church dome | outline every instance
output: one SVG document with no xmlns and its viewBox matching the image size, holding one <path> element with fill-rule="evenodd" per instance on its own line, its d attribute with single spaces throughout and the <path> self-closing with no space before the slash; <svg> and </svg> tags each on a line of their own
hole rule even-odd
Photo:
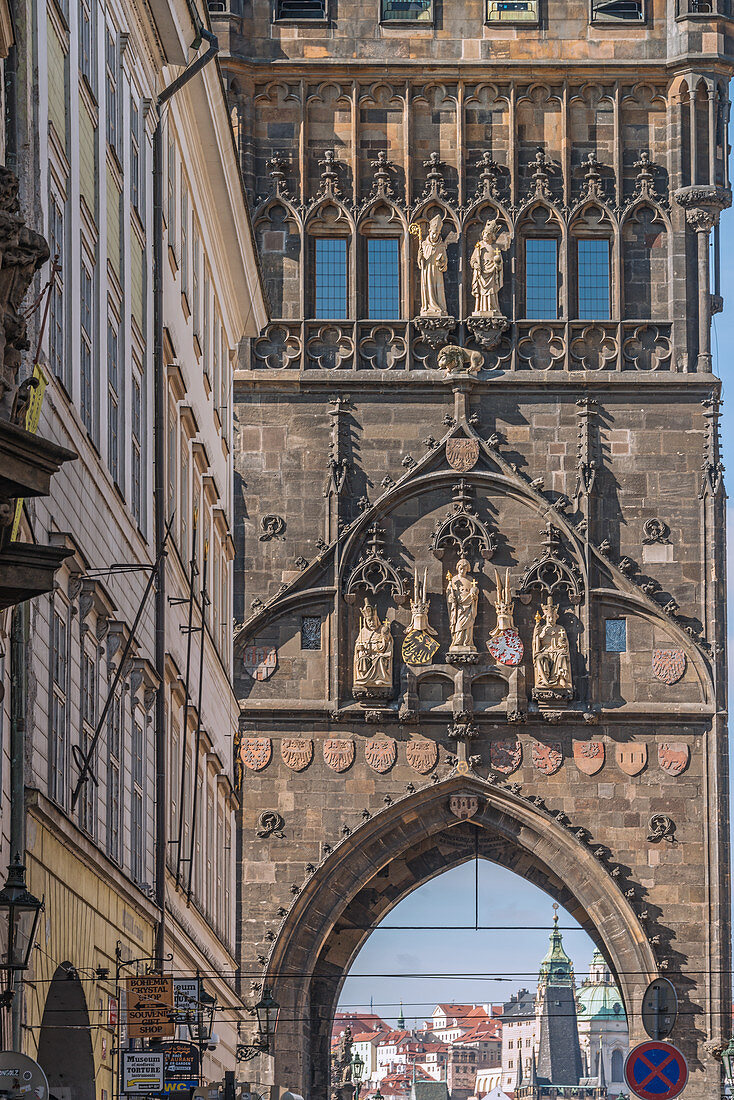
<svg viewBox="0 0 734 1100">
<path fill-rule="evenodd" d="M 611 983 L 590 982 L 586 981 L 579 989 L 577 993 L 577 1014 L 580 1019 L 602 1018 L 625 1020 L 625 1014 L 622 998 L 616 986 Z"/>
</svg>

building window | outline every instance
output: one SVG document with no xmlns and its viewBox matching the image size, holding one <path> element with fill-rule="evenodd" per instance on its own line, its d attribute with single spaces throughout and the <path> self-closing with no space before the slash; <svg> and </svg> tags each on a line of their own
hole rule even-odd
<svg viewBox="0 0 734 1100">
<path fill-rule="evenodd" d="M 50 747 L 49 792 L 51 797 L 62 806 L 66 805 L 68 777 L 67 742 L 67 627 L 65 618 L 55 607 L 52 612 L 51 633 L 51 672 L 50 731 Z"/>
<path fill-rule="evenodd" d="M 623 1067 L 623 1053 L 619 1050 L 614 1050 L 612 1053 L 611 1066 L 611 1078 L 612 1082 L 620 1082 L 624 1080 Z"/>
<path fill-rule="evenodd" d="M 578 319 L 608 319 L 610 315 L 610 245 L 607 239 L 600 238 L 578 239 L 577 246 L 578 295 Z"/>
<path fill-rule="evenodd" d="M 191 274 L 192 290 L 192 305 L 193 333 L 198 340 L 200 334 L 200 286 L 199 282 L 200 260 L 200 242 L 197 225 L 194 218 L 192 221 L 192 270 Z"/>
<path fill-rule="evenodd" d="M 111 703 L 107 720 L 107 776 L 106 821 L 107 853 L 116 863 L 121 863 L 121 841 L 120 832 L 121 810 L 121 787 L 122 707 L 120 695 L 115 695 Z"/>
<path fill-rule="evenodd" d="M 60 379 L 65 380 L 64 372 L 65 356 L 65 325 L 64 276 L 63 267 L 65 250 L 64 243 L 64 202 L 52 192 L 49 204 L 49 246 L 52 262 L 58 258 L 59 267 L 54 274 L 50 293 L 49 316 L 49 362 L 54 374 Z"/>
<path fill-rule="evenodd" d="M 143 414 L 143 376 L 142 363 L 137 354 L 133 353 L 133 360 L 131 396 L 131 509 L 138 526 L 142 530 L 144 525 L 143 508 L 143 443 L 144 437 Z"/>
<path fill-rule="evenodd" d="M 83 422 L 88 432 L 92 435 L 93 423 L 93 358 L 94 336 L 94 268 L 84 255 L 81 266 L 81 288 L 80 321 L 81 342 L 80 357 L 80 410 Z"/>
<path fill-rule="evenodd" d="M 140 186 L 141 181 L 140 172 L 140 114 L 138 105 L 135 98 L 131 96 L 130 107 L 130 201 L 135 210 L 140 213 L 140 201 L 141 197 Z"/>
<path fill-rule="evenodd" d="M 345 238 L 315 238 L 315 307 L 314 314 L 316 318 L 335 319 L 346 319 L 348 313 L 347 242 Z"/>
<path fill-rule="evenodd" d="M 539 16 L 539 0 L 487 0 L 486 22 L 491 23 L 526 23 L 537 24 Z"/>
<path fill-rule="evenodd" d="M 167 219 L 168 243 L 175 253 L 176 235 L 176 149 L 174 140 L 169 138 L 168 149 L 167 194 Z"/>
<path fill-rule="evenodd" d="M 525 243 L 526 285 L 526 317 L 533 318 L 556 319 L 558 315 L 558 244 L 556 238 L 528 238 Z"/>
<path fill-rule="evenodd" d="M 297 22 L 309 20 L 324 20 L 328 17 L 327 0 L 277 0 L 276 9 L 276 19 Z"/>
<path fill-rule="evenodd" d="M 396 319 L 400 317 L 400 242 L 395 238 L 369 238 L 367 244 L 368 318 L 373 319 Z"/>
<path fill-rule="evenodd" d="M 608 619 L 605 621 L 606 641 L 606 651 L 613 653 L 623 653 L 627 651 L 626 623 L 626 619 Z"/>
<path fill-rule="evenodd" d="M 184 436 L 181 445 L 180 467 L 181 471 L 180 478 L 181 491 L 180 508 L 180 548 L 184 561 L 188 563 L 194 549 L 189 546 L 189 529 L 188 525 L 190 504 L 189 469 L 189 440 Z"/>
<path fill-rule="evenodd" d="M 169 406 L 168 424 L 167 483 L 168 504 L 167 517 L 169 521 L 174 514 L 176 507 L 176 422 L 177 418 L 175 406 L 172 402 Z"/>
<path fill-rule="evenodd" d="M 81 712 L 80 749 L 81 757 L 85 759 L 88 753 L 96 722 L 97 700 L 97 664 L 96 657 L 83 650 L 81 668 Z M 79 805 L 79 817 L 81 828 L 93 836 L 95 829 L 95 798 L 96 786 L 94 782 L 89 781 L 83 785 Z"/>
<path fill-rule="evenodd" d="M 188 299 L 189 291 L 189 272 L 188 233 L 188 222 L 189 214 L 188 191 L 185 183 L 182 179 L 181 192 L 181 227 L 180 234 L 181 254 L 180 258 L 181 264 L 181 288 L 182 292 Z"/>
<path fill-rule="evenodd" d="M 119 362 L 119 332 L 116 319 L 110 315 L 108 322 L 107 349 L 108 384 L 108 466 L 113 479 L 118 485 L 121 481 L 120 472 L 121 426 Z"/>
<path fill-rule="evenodd" d="M 114 34 L 107 28 L 105 47 L 106 73 L 106 118 L 107 140 L 112 149 L 117 153 L 118 147 L 119 115 L 118 94 L 118 56 L 117 45 Z"/>
<path fill-rule="evenodd" d="M 79 57 L 79 69 L 91 88 L 94 89 L 93 70 L 92 44 L 94 39 L 92 24 L 92 6 L 89 0 L 79 0 L 78 13 Z"/>
<path fill-rule="evenodd" d="M 645 21 L 644 0 L 592 0 L 592 20 L 603 22 L 619 22 L 624 21 L 641 23 Z"/>
<path fill-rule="evenodd" d="M 221 420 L 220 400 L 221 402 L 221 324 L 218 312 L 216 300 L 214 306 L 214 324 L 213 345 L 212 368 L 212 388 L 214 409 Z"/>
<path fill-rule="evenodd" d="M 433 19 L 433 0 L 382 0 L 382 6 L 381 21 L 386 22 L 402 21 L 432 23 Z"/>
<path fill-rule="evenodd" d="M 133 726 L 131 769 L 132 796 L 131 803 L 131 875 L 134 881 L 142 883 L 144 875 L 144 795 L 143 791 L 144 771 L 144 745 L 143 726 L 134 719 Z"/>
<path fill-rule="evenodd" d="M 321 616 L 303 616 L 301 630 L 301 650 L 321 650 Z"/>
<path fill-rule="evenodd" d="M 208 381 L 210 377 L 210 372 L 211 332 L 210 334 L 211 288 L 210 277 L 208 268 L 205 262 L 204 266 L 203 285 L 203 325 L 202 330 L 203 346 L 202 348 L 203 372 Z"/>
</svg>

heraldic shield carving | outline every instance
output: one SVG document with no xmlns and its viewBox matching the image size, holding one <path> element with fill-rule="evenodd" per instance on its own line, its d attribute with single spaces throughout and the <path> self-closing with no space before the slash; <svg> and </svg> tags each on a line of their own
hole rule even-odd
<svg viewBox="0 0 734 1100">
<path fill-rule="evenodd" d="M 414 770 L 422 774 L 427 774 L 435 768 L 438 762 L 439 751 L 436 743 L 430 740 L 415 740 L 407 743 L 406 750 L 406 755 L 408 763 Z"/>
<path fill-rule="evenodd" d="M 468 820 L 475 816 L 479 808 L 479 801 L 478 796 L 467 796 L 455 795 L 450 798 L 449 803 L 449 807 L 452 814 L 460 820 Z"/>
<path fill-rule="evenodd" d="M 311 739 L 295 738 L 286 738 L 281 741 L 281 755 L 286 766 L 296 771 L 303 771 L 313 761 L 313 743 Z"/>
<path fill-rule="evenodd" d="M 532 758 L 534 766 L 544 774 L 548 776 L 556 773 L 560 768 L 563 762 L 563 750 L 560 742 L 552 742 L 545 744 L 536 742 L 533 746 L 532 753 Z"/>
<path fill-rule="evenodd" d="M 396 740 L 389 738 L 378 738 L 365 743 L 365 759 L 372 769 L 380 773 L 384 773 L 390 770 L 395 763 L 397 755 Z"/>
<path fill-rule="evenodd" d="M 268 765 L 272 757 L 272 741 L 268 738 L 243 738 L 240 749 L 240 758 L 246 767 L 254 771 L 261 771 Z"/>
<path fill-rule="evenodd" d="M 587 775 L 593 775 L 600 771 L 604 765 L 605 759 L 605 747 L 603 742 L 595 741 L 574 743 L 574 760 L 578 770 Z"/>
<path fill-rule="evenodd" d="M 490 746 L 490 764 L 493 769 L 509 776 L 522 765 L 522 744 L 517 740 L 511 738 L 492 742 Z"/>
<path fill-rule="evenodd" d="M 616 745 L 616 760 L 619 767 L 623 772 L 631 776 L 639 774 L 646 767 L 648 754 L 647 744 L 638 744 Z"/>
<path fill-rule="evenodd" d="M 243 666 L 247 674 L 253 679 L 261 682 L 269 679 L 275 671 L 277 666 L 277 651 L 274 647 L 260 646 L 253 644 L 245 647 L 243 654 Z"/>
<path fill-rule="evenodd" d="M 355 742 L 351 739 L 332 738 L 324 740 L 323 747 L 324 760 L 331 769 L 340 773 L 345 771 L 353 764 L 355 757 Z"/>
<path fill-rule="evenodd" d="M 661 768 L 670 775 L 677 776 L 681 774 L 688 765 L 690 758 L 690 748 L 687 744 L 679 742 L 666 742 L 658 746 L 658 761 Z"/>
<path fill-rule="evenodd" d="M 469 472 L 476 464 L 479 457 L 479 444 L 477 440 L 465 438 L 456 438 L 446 441 L 446 457 L 449 464 L 452 468 L 460 472 Z"/>
<path fill-rule="evenodd" d="M 657 678 L 670 686 L 678 682 L 684 675 L 686 668 L 686 657 L 683 649 L 654 649 L 652 656 L 652 665 L 653 671 Z"/>
</svg>

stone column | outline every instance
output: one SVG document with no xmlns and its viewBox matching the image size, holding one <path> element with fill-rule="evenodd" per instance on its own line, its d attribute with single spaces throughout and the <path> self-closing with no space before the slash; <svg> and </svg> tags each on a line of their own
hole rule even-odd
<svg viewBox="0 0 734 1100">
<path fill-rule="evenodd" d="M 697 372 L 710 373 L 712 369 L 711 340 L 712 297 L 710 287 L 709 243 L 711 230 L 718 222 L 721 211 L 731 205 L 732 197 L 729 189 L 713 186 L 692 186 L 676 191 L 676 201 L 685 211 L 687 222 L 697 233 L 698 276 L 698 353 L 696 365 Z"/>
</svg>

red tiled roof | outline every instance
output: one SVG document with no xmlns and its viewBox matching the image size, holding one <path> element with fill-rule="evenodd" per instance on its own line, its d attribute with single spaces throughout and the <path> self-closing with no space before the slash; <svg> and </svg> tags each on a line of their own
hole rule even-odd
<svg viewBox="0 0 734 1100">
<path fill-rule="evenodd" d="M 465 1018 L 471 1013 L 475 1006 L 463 1004 L 438 1004 L 436 1008 L 441 1010 L 443 1014 L 450 1017 Z"/>
</svg>

